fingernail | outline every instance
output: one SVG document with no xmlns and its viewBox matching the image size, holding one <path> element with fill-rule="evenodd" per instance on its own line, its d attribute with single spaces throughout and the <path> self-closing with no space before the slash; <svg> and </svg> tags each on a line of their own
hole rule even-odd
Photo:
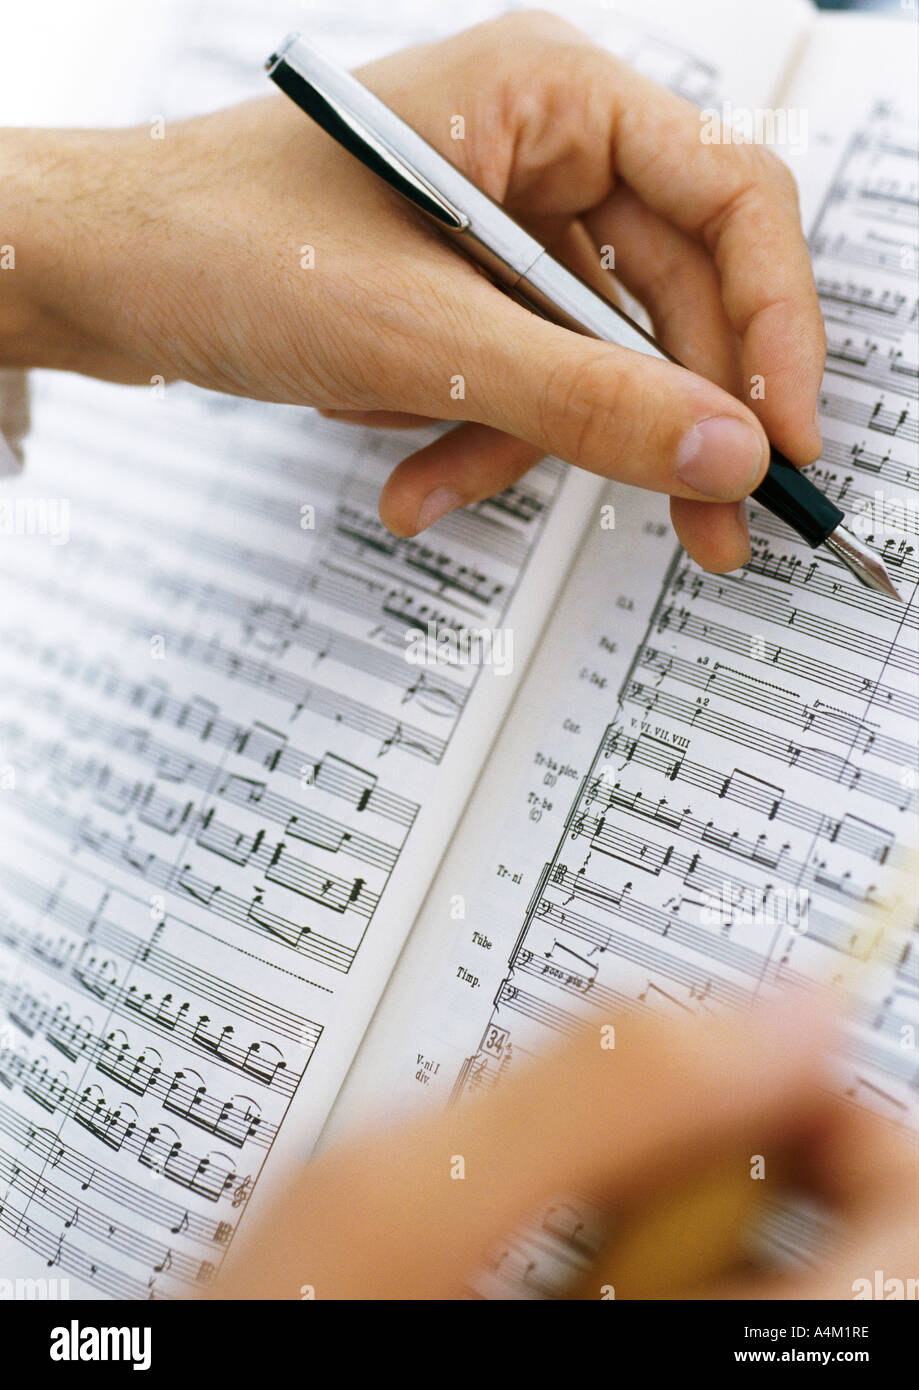
<svg viewBox="0 0 919 1390">
<path fill-rule="evenodd" d="M 703 419 L 685 435 L 679 447 L 676 465 L 677 476 L 687 486 L 712 499 L 733 500 L 740 494 L 746 495 L 759 481 L 765 462 L 764 448 L 760 438 L 750 425 L 735 417 L 720 416 Z"/>
<path fill-rule="evenodd" d="M 446 515 L 464 504 L 464 500 L 461 495 L 451 489 L 443 488 L 437 488 L 425 497 L 421 504 L 416 519 L 416 530 L 420 531 L 429 527 Z"/>
</svg>

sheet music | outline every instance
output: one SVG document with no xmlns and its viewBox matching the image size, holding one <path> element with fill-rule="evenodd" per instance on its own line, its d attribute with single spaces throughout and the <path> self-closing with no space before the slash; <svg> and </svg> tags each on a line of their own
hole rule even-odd
<svg viewBox="0 0 919 1390">
<path fill-rule="evenodd" d="M 392 542 L 376 521 L 376 493 L 390 466 L 421 439 L 348 432 L 289 408 L 263 407 L 171 386 L 161 393 L 39 375 L 27 474 L 2 492 L 16 531 L 1 544 L 3 665 L 0 745 L 0 1275 L 65 1278 L 80 1297 L 183 1296 L 211 1280 L 271 1183 L 310 1151 L 396 958 L 598 496 L 596 483 L 547 462 L 498 499 L 448 520 L 417 542 Z M 588 672 L 557 725 L 531 683 L 522 697 L 558 766 L 521 779 L 516 736 L 495 761 L 509 814 L 500 840 L 514 859 L 478 899 L 464 878 L 465 907 L 491 945 L 474 943 L 466 916 L 460 974 L 438 987 L 453 918 L 447 901 L 426 916 L 419 942 L 436 940 L 436 970 L 412 982 L 413 1032 L 401 1020 L 380 1056 L 387 1077 L 430 1077 L 430 1092 L 475 1081 L 467 1066 L 489 1021 L 487 960 L 506 974 L 514 936 L 522 928 L 531 862 L 550 863 L 579 778 L 605 733 L 621 661 L 643 636 L 672 547 L 652 502 L 616 497 L 619 546 L 632 513 L 649 563 L 643 585 L 628 588 L 605 654 L 591 623 L 582 566 L 561 611 L 590 635 L 568 666 Z M 176 7 L 172 60 L 144 79 L 143 100 L 173 116 L 263 89 L 246 58 L 304 19 L 297 6 L 198 5 Z M 630 18 L 586 8 L 570 17 L 621 34 L 624 53 L 701 102 L 723 90 L 720 61 L 743 47 L 723 22 L 695 56 L 676 27 L 645 37 Z M 378 7 L 352 5 L 346 17 L 316 6 L 329 53 L 349 61 L 468 24 L 487 14 L 409 7 L 381 20 Z M 514 632 L 514 673 L 405 666 L 405 629 L 426 621 Z M 801 7 L 790 3 L 770 33 L 776 72 L 795 35 Z M 760 73 L 749 99 L 767 99 L 768 66 L 745 47 L 743 63 Z M 424 1007 L 445 1011 L 432 1035 Z"/>
<path fill-rule="evenodd" d="M 126 389 L 73 377 L 36 374 L 27 472 L 2 492 L 0 801 L 0 1270 L 4 1278 L 62 1277 L 75 1297 L 185 1297 L 217 1274 L 271 1156 L 280 1171 L 310 1152 L 566 569 L 598 483 L 548 460 L 500 496 L 451 517 L 417 540 L 395 540 L 378 522 L 378 490 L 398 459 L 433 435 L 358 432 L 292 407 L 264 406 L 173 385 Z M 503 666 L 458 663 L 449 670 L 409 662 L 405 635 L 432 622 L 451 631 L 513 632 Z"/>
<path fill-rule="evenodd" d="M 17 536 L 1 548 L 3 679 L 0 869 L 0 1131 L 1 1231 L 44 1261 L 116 1297 L 175 1291 L 214 1272 L 295 1097 L 299 1101 L 294 1150 L 306 1154 L 405 932 L 469 779 L 512 682 L 486 667 L 458 666 L 451 672 L 408 664 L 404 634 L 434 616 L 440 624 L 501 629 L 564 483 L 561 465 L 547 461 L 519 487 L 412 542 L 388 537 L 375 514 L 379 485 L 407 442 L 351 437 L 294 409 L 266 409 L 170 387 L 163 402 L 102 385 L 45 380 L 38 387 L 28 473 L 4 495 L 9 506 L 43 488 L 49 516 L 58 497 L 69 502 L 66 545 L 54 533 Z"/>
<path fill-rule="evenodd" d="M 825 448 L 818 475 L 883 554 L 904 599 L 902 607 L 865 589 L 825 554 L 812 552 L 768 514 L 751 507 L 752 563 L 728 578 L 705 575 L 674 547 L 664 504 L 614 486 L 615 530 L 596 524 L 505 728 L 497 756 L 474 797 L 322 1140 L 329 1143 L 374 1108 L 373 1086 L 384 1072 L 404 1105 L 443 1105 L 489 1086 L 526 1056 L 550 1046 L 585 1020 L 649 1010 L 677 1017 L 744 1004 L 763 991 L 849 975 L 853 962 L 877 954 L 855 1001 L 839 1065 L 839 1092 L 895 1125 L 915 1125 L 919 1104 L 917 940 L 880 926 L 906 888 L 914 911 L 917 763 L 917 207 L 914 81 L 889 27 L 822 26 L 785 101 L 808 104 L 819 127 L 799 177 L 830 346 L 820 405 Z M 544 1297 L 586 1258 L 591 1221 L 562 1200 L 500 1251 L 475 1286 L 481 1297 Z M 813 1212 L 775 1207 L 764 1230 L 774 1252 L 814 1252 L 827 1232 Z M 875 95 L 838 74 L 884 72 L 886 88 Z M 858 111 L 830 109 L 824 94 L 860 88 Z M 427 1007 L 409 1010 L 424 979 Z M 491 809 L 500 801 L 509 809 L 499 824 Z"/>
</svg>

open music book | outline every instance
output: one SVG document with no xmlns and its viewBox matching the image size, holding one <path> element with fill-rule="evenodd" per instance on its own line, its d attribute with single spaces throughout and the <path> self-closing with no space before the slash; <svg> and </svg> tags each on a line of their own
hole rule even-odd
<svg viewBox="0 0 919 1390">
<path fill-rule="evenodd" d="M 259 405 L 178 386 L 125 389 L 66 375 L 34 374 L 26 472 L 0 489 L 0 1290 L 16 1297 L 29 1280 L 60 1280 L 73 1297 L 189 1297 L 233 1258 L 235 1232 L 313 1148 L 409 1106 L 440 1106 L 484 1086 L 588 1019 L 647 1009 L 679 1014 L 743 1005 L 760 992 L 833 976 L 869 950 L 916 838 L 917 233 L 914 84 L 903 22 L 819 17 L 805 4 L 614 7 L 570 4 L 563 13 L 639 67 L 748 132 L 779 125 L 800 189 L 830 341 L 820 408 L 826 449 L 814 475 L 878 547 L 905 600 L 898 608 L 752 505 L 753 561 L 727 578 L 702 574 L 675 545 L 665 499 L 596 480 L 547 459 L 512 488 L 409 541 L 391 538 L 376 515 L 380 483 L 418 439 L 339 427 L 298 408 Z M 176 116 L 264 90 L 258 63 L 299 16 L 295 5 L 179 5 L 124 121 Z M 839 1070 L 840 1091 L 900 1126 L 916 1119 L 916 946 L 891 936 L 856 1001 Z M 335 16 L 311 12 L 311 32 L 332 56 L 351 62 L 471 23 L 502 7 L 409 6 L 393 17 L 367 2 Z M 544 1297 L 585 1254 L 559 1207 L 499 1252 L 477 1289 L 489 1297 Z M 776 1208 L 764 1227 L 777 1252 L 819 1247 L 817 1218 Z"/>
</svg>

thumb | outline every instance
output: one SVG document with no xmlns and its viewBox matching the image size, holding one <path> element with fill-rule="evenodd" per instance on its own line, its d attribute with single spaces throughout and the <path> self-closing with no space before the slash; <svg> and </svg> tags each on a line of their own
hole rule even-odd
<svg viewBox="0 0 919 1390">
<path fill-rule="evenodd" d="M 684 1172 L 740 1143 L 777 1144 L 811 1124 L 825 1106 L 823 1064 L 830 1028 L 829 1015 L 812 996 L 736 1017 L 676 1024 L 629 1016 L 616 1023 L 613 1048 L 602 1045 L 610 1025 L 588 1027 L 552 1056 L 529 1064 L 485 1096 L 477 1096 L 440 1116 L 398 1121 L 391 1129 L 331 1148 L 296 1176 L 243 1248 L 223 1297 L 293 1297 L 306 1272 L 318 1298 L 450 1298 L 505 1234 L 544 1202 L 566 1191 L 599 1190 L 618 1203 L 649 1193 L 675 1171 Z M 270 1266 L 256 1256 L 260 1245 L 272 1254 Z M 463 1181 L 454 1181 L 456 1160 L 463 1159 Z"/>
<path fill-rule="evenodd" d="M 539 454 L 552 454 L 597 474 L 670 495 L 698 500 L 739 501 L 759 484 L 768 466 L 769 446 L 765 432 L 752 411 L 725 390 L 682 367 L 560 328 L 529 311 L 487 285 L 468 296 L 464 310 L 477 324 L 465 341 L 471 345 L 467 361 L 451 366 L 454 376 L 459 368 L 464 390 L 464 416 L 531 444 Z"/>
</svg>

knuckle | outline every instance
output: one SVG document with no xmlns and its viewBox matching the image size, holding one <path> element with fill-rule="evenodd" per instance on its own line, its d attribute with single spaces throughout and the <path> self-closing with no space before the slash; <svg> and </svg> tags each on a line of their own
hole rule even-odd
<svg viewBox="0 0 919 1390">
<path fill-rule="evenodd" d="M 627 431 L 635 401 L 630 412 L 626 386 L 627 372 L 613 365 L 608 347 L 585 359 L 579 355 L 560 359 L 550 368 L 540 400 L 538 428 L 552 451 L 575 462 L 588 464 L 607 460 L 611 452 L 610 421 L 615 418 L 617 436 L 623 426 Z"/>
<path fill-rule="evenodd" d="M 788 167 L 771 149 L 761 144 L 754 144 L 744 147 L 749 178 L 751 182 L 766 190 L 778 192 L 784 197 L 797 201 L 798 193 L 796 180 Z"/>
</svg>

